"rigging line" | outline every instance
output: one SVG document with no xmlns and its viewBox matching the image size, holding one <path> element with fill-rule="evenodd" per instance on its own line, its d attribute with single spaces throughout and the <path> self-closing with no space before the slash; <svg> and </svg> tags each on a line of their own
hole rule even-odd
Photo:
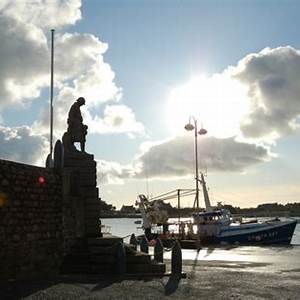
<svg viewBox="0 0 300 300">
<path fill-rule="evenodd" d="M 194 194 L 196 192 L 194 191 L 186 191 L 182 193 L 180 193 L 180 197 L 181 196 L 188 194 L 192 194 L 190 193 Z M 172 197 L 176 198 L 178 197 L 178 196 L 177 192 L 176 194 L 171 195 L 164 197 L 167 198 L 174 198 Z M 160 200 L 163 198 L 159 198 Z"/>
<path fill-rule="evenodd" d="M 162 194 L 157 196 L 153 197 L 150 199 L 148 200 L 152 200 L 166 195 L 177 192 L 177 190 L 172 190 L 172 191 L 165 193 Z"/>
<path fill-rule="evenodd" d="M 196 192 L 192 192 L 181 196 L 182 198 L 185 197 L 192 195 L 196 194 L 194 193 Z"/>
<path fill-rule="evenodd" d="M 170 196 L 163 198 L 157 199 L 163 201 L 173 199 L 177 199 L 178 195 L 173 195 L 175 196 Z M 179 196 L 183 197 L 190 196 L 190 195 L 194 195 L 196 193 L 194 192 L 188 192 L 190 193 L 186 193 L 182 195 Z"/>
<path fill-rule="evenodd" d="M 149 199 L 149 200 L 153 200 L 159 198 L 160 200 L 160 197 L 168 195 L 174 193 L 176 193 L 176 197 L 177 195 L 177 191 L 179 190 L 184 192 L 179 195 L 181 195 L 187 192 L 193 192 L 197 190 L 195 189 L 175 189 L 177 190 L 173 190 L 169 192 L 156 196 Z"/>
<path fill-rule="evenodd" d="M 177 190 L 174 191 L 160 195 L 150 199 L 148 200 L 151 201 L 162 200 L 162 201 L 171 199 L 175 198 L 174 199 L 178 197 Z M 181 197 L 183 197 L 187 195 L 191 195 L 195 194 L 196 190 L 194 189 L 189 189 L 180 194 Z M 160 197 L 164 195 L 166 196 L 164 197 Z M 172 193 L 174 194 L 171 194 Z"/>
<path fill-rule="evenodd" d="M 177 197 L 178 196 L 174 194 L 174 195 L 167 196 L 165 197 L 159 198 L 155 201 L 159 200 L 163 201 L 172 199 L 176 199 Z"/>
<path fill-rule="evenodd" d="M 151 198 L 151 200 L 154 199 L 164 196 L 171 194 L 176 192 L 176 190 L 172 190 L 172 191 L 165 193 L 161 194 Z"/>
</svg>

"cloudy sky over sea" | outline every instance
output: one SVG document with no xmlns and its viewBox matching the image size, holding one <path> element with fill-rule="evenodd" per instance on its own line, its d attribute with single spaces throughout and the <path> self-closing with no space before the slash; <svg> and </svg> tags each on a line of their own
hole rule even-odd
<svg viewBox="0 0 300 300">
<path fill-rule="evenodd" d="M 178 188 L 194 188 L 194 142 L 193 133 L 185 131 L 184 127 L 192 115 L 209 133 L 199 137 L 199 168 L 208 174 L 207 180 L 212 200 L 243 207 L 248 207 L 267 202 L 295 202 L 300 200 L 300 137 L 299 126 L 300 104 L 300 36 L 298 31 L 300 16 L 300 1 L 260 1 L 142 0 L 64 0 L 0 0 L 0 158 L 43 166 L 49 149 L 50 29 L 55 28 L 54 123 L 55 140 L 61 137 L 67 126 L 66 121 L 69 108 L 80 95 L 86 98 L 86 105 L 83 109 L 84 123 L 88 125 L 87 152 L 94 154 L 98 164 L 98 185 L 102 199 L 119 207 L 123 204 L 134 204 L 138 193 L 154 195 Z M 192 205 L 194 199 L 186 199 L 185 205 Z"/>
</svg>

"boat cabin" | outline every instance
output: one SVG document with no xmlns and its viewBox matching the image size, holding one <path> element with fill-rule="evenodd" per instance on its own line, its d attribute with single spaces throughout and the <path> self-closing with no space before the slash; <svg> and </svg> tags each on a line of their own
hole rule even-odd
<svg viewBox="0 0 300 300">
<path fill-rule="evenodd" d="M 193 216 L 195 223 L 198 223 L 202 225 L 209 224 L 218 224 L 222 225 L 231 223 L 232 219 L 231 220 L 231 215 L 229 211 L 224 209 L 220 209 L 222 210 L 218 210 L 211 212 L 202 212 L 193 214 Z"/>
</svg>

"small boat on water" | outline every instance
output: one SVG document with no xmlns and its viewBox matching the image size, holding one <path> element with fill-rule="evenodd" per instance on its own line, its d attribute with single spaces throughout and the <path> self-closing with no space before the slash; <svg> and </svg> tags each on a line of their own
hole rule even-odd
<svg viewBox="0 0 300 300">
<path fill-rule="evenodd" d="M 181 243 L 183 248 L 186 244 L 189 249 L 200 242 L 201 245 L 210 244 L 234 244 L 243 245 L 290 244 L 298 220 L 291 219 L 287 220 L 274 219 L 262 222 L 257 221 L 239 222 L 234 222 L 232 216 L 228 210 L 218 207 L 212 207 L 210 201 L 203 174 L 201 172 L 201 180 L 199 180 L 202 186 L 205 205 L 205 212 L 193 212 L 191 221 L 177 222 L 178 232 L 170 232 L 169 227 L 171 224 L 167 222 L 166 213 L 159 208 L 159 199 L 151 202 L 143 195 L 139 195 L 139 199 L 138 203 L 143 219 L 143 228 L 148 239 L 159 237 L 166 246 L 170 245 L 173 240 L 178 239 Z M 152 227 L 160 225 L 164 228 L 161 233 L 152 233 Z"/>
</svg>

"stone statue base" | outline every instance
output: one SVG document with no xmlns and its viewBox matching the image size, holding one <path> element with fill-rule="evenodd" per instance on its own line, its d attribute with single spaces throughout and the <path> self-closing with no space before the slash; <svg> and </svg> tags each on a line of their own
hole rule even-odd
<svg viewBox="0 0 300 300">
<path fill-rule="evenodd" d="M 97 169 L 96 162 L 93 155 L 78 151 L 78 153 L 72 152 L 73 153 L 66 152 L 64 155 L 64 165 L 63 169 L 65 173 L 68 173 L 71 178 L 66 193 L 72 197 L 74 203 L 73 207 L 75 212 L 76 225 L 77 229 L 77 237 L 97 237 L 101 236 L 100 219 L 100 203 L 97 185 Z"/>
</svg>

